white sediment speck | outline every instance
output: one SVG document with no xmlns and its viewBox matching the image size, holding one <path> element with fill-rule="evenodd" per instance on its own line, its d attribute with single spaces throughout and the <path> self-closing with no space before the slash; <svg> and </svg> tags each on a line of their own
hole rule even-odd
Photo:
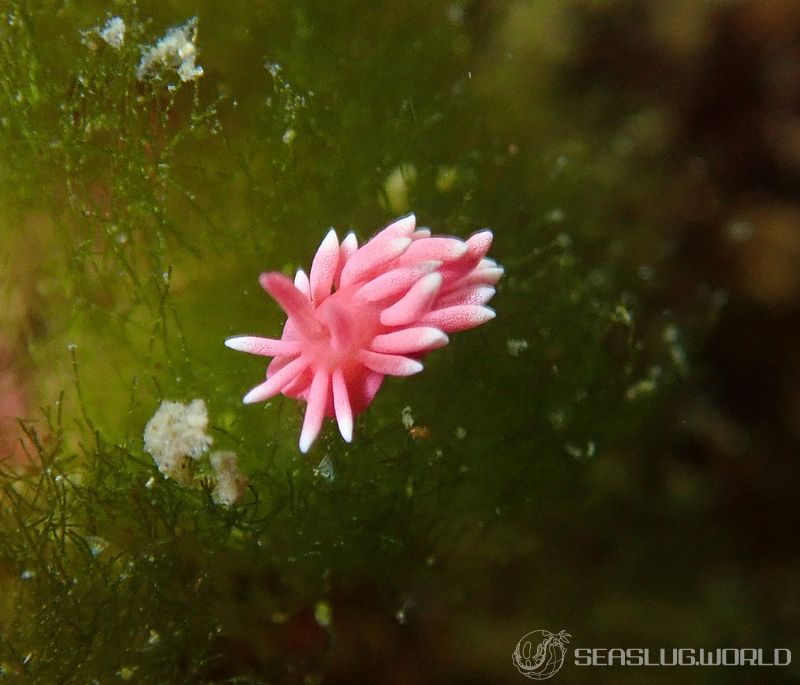
<svg viewBox="0 0 800 685">
<path fill-rule="evenodd" d="M 570 235 L 562 232 L 555 238 L 555 242 L 558 247 L 565 250 L 570 248 L 572 245 L 572 239 Z"/>
<path fill-rule="evenodd" d="M 643 280 L 649 282 L 654 280 L 656 274 L 655 270 L 651 265 L 647 264 L 641 264 L 637 270 L 638 276 Z"/>
<path fill-rule="evenodd" d="M 183 25 L 171 28 L 155 45 L 144 48 L 136 74 L 138 79 L 142 80 L 156 74 L 161 67 L 174 68 L 183 82 L 192 81 L 203 75 L 203 69 L 196 62 L 197 53 L 195 43 L 197 35 L 197 18 L 193 17 Z"/>
<path fill-rule="evenodd" d="M 629 387 L 625 393 L 626 400 L 631 401 L 636 399 L 642 396 L 651 394 L 658 388 L 658 382 L 662 372 L 660 366 L 653 366 L 648 371 L 647 376 Z"/>
<path fill-rule="evenodd" d="M 137 666 L 124 666 L 119 669 L 116 674 L 119 678 L 126 682 L 131 680 L 134 676 L 137 670 Z"/>
<path fill-rule="evenodd" d="M 685 373 L 688 368 L 688 362 L 686 352 L 680 341 L 680 330 L 673 324 L 668 324 L 663 331 L 662 336 L 663 341 L 668 347 L 671 359 L 677 370 L 681 373 Z"/>
<path fill-rule="evenodd" d="M 564 444 L 565 451 L 572 457 L 579 460 L 585 459 L 589 459 L 595 456 L 596 452 L 596 443 L 590 439 L 587 443 L 585 448 L 578 447 L 571 443 Z"/>
<path fill-rule="evenodd" d="M 752 239 L 754 232 L 754 227 L 752 223 L 742 220 L 732 221 L 725 226 L 725 231 L 729 240 L 736 243 L 742 243 Z"/>
<path fill-rule="evenodd" d="M 84 538 L 92 556 L 98 556 L 108 547 L 110 543 L 102 537 L 89 535 Z"/>
<path fill-rule="evenodd" d="M 443 166 L 438 168 L 435 184 L 438 191 L 445 193 L 453 189 L 458 179 L 458 169 L 453 166 Z"/>
<path fill-rule="evenodd" d="M 406 430 L 410 430 L 414 426 L 415 422 L 412 413 L 411 407 L 408 406 L 402 409 L 401 416 L 401 420 L 403 425 Z"/>
<path fill-rule="evenodd" d="M 333 618 L 332 607 L 327 601 L 322 600 L 317 603 L 314 608 L 314 616 L 317 623 L 320 627 L 326 628 L 330 626 Z"/>
<path fill-rule="evenodd" d="M 523 339 L 508 339 L 506 343 L 509 354 L 514 357 L 518 357 L 520 354 L 528 349 L 528 341 Z"/>
<path fill-rule="evenodd" d="M 403 163 L 393 169 L 388 175 L 385 180 L 383 198 L 391 211 L 396 214 L 401 214 L 408 211 L 410 204 L 410 197 L 411 188 L 415 183 L 417 176 L 417 169 L 412 163 Z"/>
<path fill-rule="evenodd" d="M 189 480 L 189 459 L 197 459 L 207 451 L 213 440 L 207 433 L 208 415 L 206 404 L 202 399 L 196 399 L 187 405 L 179 402 L 163 401 L 158 409 L 146 425 L 143 436 L 145 449 L 153 458 L 161 473 L 168 477 L 185 482 Z"/>
<path fill-rule="evenodd" d="M 118 49 L 123 46 L 124 42 L 126 27 L 124 21 L 121 17 L 111 17 L 99 32 L 99 37 L 113 48 Z"/>
<path fill-rule="evenodd" d="M 209 461 L 216 478 L 216 483 L 212 493 L 212 497 L 215 503 L 227 506 L 239 503 L 245 494 L 248 480 L 238 469 L 236 453 L 226 451 L 220 451 L 211 453 Z"/>
<path fill-rule="evenodd" d="M 329 456 L 325 455 L 313 471 L 314 475 L 330 482 L 333 482 L 335 478 L 335 471 L 333 463 Z"/>
</svg>

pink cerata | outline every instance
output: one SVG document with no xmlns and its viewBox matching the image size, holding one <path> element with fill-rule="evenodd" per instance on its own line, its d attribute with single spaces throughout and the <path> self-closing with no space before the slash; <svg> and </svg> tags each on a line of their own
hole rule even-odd
<svg viewBox="0 0 800 685">
<path fill-rule="evenodd" d="M 360 248 L 352 231 L 340 242 L 331 228 L 314 256 L 309 276 L 299 269 L 293 281 L 278 272 L 262 273 L 259 283 L 277 302 L 288 316 L 280 339 L 244 336 L 227 339 L 225 345 L 235 350 L 274 358 L 266 370 L 266 380 L 243 396 L 244 403 L 263 402 L 279 393 L 308 402 L 298 448 L 306 453 L 318 435 L 325 416 L 335 417 L 343 439 L 352 441 L 354 418 L 372 402 L 385 376 L 408 376 L 422 371 L 421 356 L 448 343 L 448 333 L 472 328 L 493 319 L 496 313 L 484 305 L 491 299 L 504 270 L 486 255 L 494 237 L 490 230 L 482 230 L 464 241 L 451 236 L 432 236 L 430 230 L 417 227 L 413 213 L 390 224 Z"/>
</svg>

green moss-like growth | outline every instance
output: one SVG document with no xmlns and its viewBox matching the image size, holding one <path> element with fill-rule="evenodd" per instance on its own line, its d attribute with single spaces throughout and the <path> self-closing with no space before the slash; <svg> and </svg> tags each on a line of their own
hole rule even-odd
<svg viewBox="0 0 800 685">
<path fill-rule="evenodd" d="M 657 265 L 656 230 L 641 224 L 622 227 L 615 199 L 635 175 L 637 161 L 587 134 L 576 141 L 570 104 L 551 99 L 546 74 L 527 91 L 493 98 L 492 62 L 505 50 L 486 45 L 481 30 L 501 33 L 491 17 L 468 17 L 457 4 L 417 1 L 387 8 L 367 2 L 284 2 L 226 7 L 210 2 L 197 5 L 197 59 L 206 74 L 185 84 L 171 65 L 143 79 L 137 72 L 143 49 L 191 18 L 153 3 L 31 3 L 14 0 L 3 10 L 0 46 L 0 146 L 2 268 L 18 275 L 23 298 L 8 320 L 12 341 L 29 371 L 30 420 L 25 422 L 30 465 L 6 465 L 0 477 L 0 574 L 0 677 L 40 683 L 307 683 L 348 673 L 347 649 L 361 651 L 370 673 L 403 662 L 403 640 L 430 641 L 446 652 L 457 639 L 484 645 L 480 664 L 510 653 L 528 621 L 561 620 L 535 585 L 545 582 L 564 598 L 569 590 L 546 575 L 548 566 L 570 566 L 563 584 L 581 584 L 593 530 L 617 498 L 616 474 L 648 439 L 647 430 L 685 366 L 681 322 L 648 308 L 648 281 L 636 275 L 642 261 Z M 495 301 L 498 319 L 429 356 L 421 377 L 387 382 L 348 446 L 328 426 L 309 457 L 297 453 L 298 404 L 282 397 L 258 407 L 242 407 L 240 397 L 263 373 L 263 360 L 237 357 L 221 346 L 231 333 L 277 334 L 281 314 L 257 287 L 260 270 L 305 267 L 330 221 L 365 238 L 409 204 L 437 232 L 465 235 L 487 224 L 496 230 L 494 254 L 507 270 Z M 142 445 L 142 432 L 161 400 L 189 401 L 206 400 L 215 448 L 234 451 L 250 483 L 240 504 L 215 505 L 211 468 L 200 462 L 188 484 L 163 477 Z M 125 20 L 125 42 L 116 48 L 100 36 L 109 11 Z M 450 662 L 448 675 L 501 673 L 500 667 Z M 533 132 L 518 123 L 519 106 L 544 129 Z M 505 582 L 516 597 L 513 610 L 494 594 Z M 641 189 L 623 196 L 636 207 Z"/>
</svg>

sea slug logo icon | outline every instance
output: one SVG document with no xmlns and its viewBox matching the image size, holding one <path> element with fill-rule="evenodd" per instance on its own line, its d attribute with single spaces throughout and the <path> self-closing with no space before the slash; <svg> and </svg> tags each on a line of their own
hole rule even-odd
<svg viewBox="0 0 800 685">
<path fill-rule="evenodd" d="M 569 643 L 570 635 L 563 630 L 556 634 L 543 630 L 535 630 L 523 636 L 517 644 L 513 654 L 513 662 L 519 672 L 526 677 L 533 680 L 542 680 L 550 678 L 558 672 L 563 664 L 567 650 L 564 645 Z"/>
</svg>

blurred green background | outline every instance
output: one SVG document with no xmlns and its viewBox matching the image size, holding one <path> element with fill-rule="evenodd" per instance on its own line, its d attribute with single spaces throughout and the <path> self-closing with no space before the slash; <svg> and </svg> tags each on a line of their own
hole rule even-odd
<svg viewBox="0 0 800 685">
<path fill-rule="evenodd" d="M 568 630 L 572 647 L 788 647 L 800 655 L 800 579 L 797 542 L 800 417 L 800 3 L 788 0 L 641 0 L 149 2 L 0 1 L 0 449 L 4 454 L 0 558 L 0 680 L 47 683 L 521 683 L 510 657 L 519 638 L 533 629 Z M 450 345 L 430 355 L 421 376 L 387 381 L 346 446 L 330 424 L 308 456 L 296 450 L 302 408 L 289 399 L 245 408 L 240 397 L 262 377 L 264 361 L 225 350 L 223 338 L 238 333 L 278 335 L 282 314 L 257 285 L 260 271 L 306 269 L 329 225 L 363 239 L 408 210 L 436 232 L 465 236 L 487 225 L 496 233 L 491 255 L 505 267 L 491 324 L 452 337 Z M 215 446 L 236 451 L 251 486 L 243 504 L 229 510 L 213 505 L 199 472 L 196 489 L 162 479 L 142 447 L 142 429 L 162 399 L 189 401 L 198 396 L 208 403 Z M 799 669 L 578 668 L 569 659 L 553 683 L 797 683 Z M 169 68 L 151 80 L 136 79 L 141 49 L 196 15 L 199 80 L 183 84 Z M 116 50 L 99 36 L 112 15 L 126 21 L 125 44 Z"/>
</svg>

